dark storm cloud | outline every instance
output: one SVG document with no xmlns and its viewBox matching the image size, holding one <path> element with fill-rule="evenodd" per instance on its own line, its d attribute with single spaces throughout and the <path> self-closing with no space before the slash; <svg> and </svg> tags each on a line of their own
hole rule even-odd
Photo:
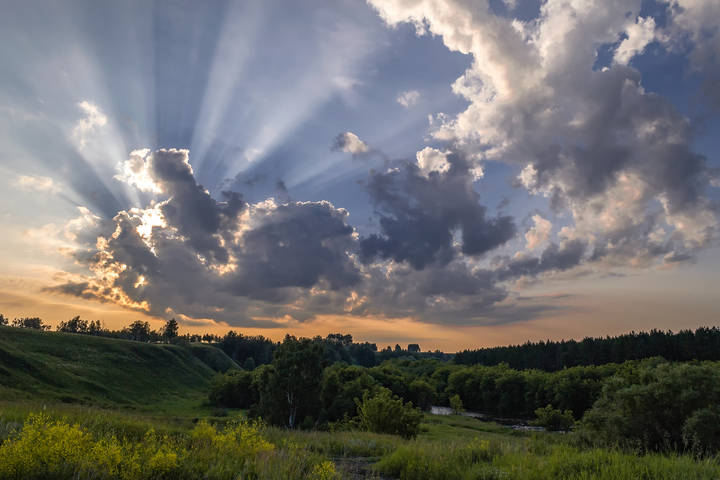
<svg viewBox="0 0 720 480">
<path fill-rule="evenodd" d="M 353 230 L 345 221 L 346 212 L 335 208 L 328 202 L 289 202 L 264 210 L 258 209 L 257 214 L 259 225 L 243 235 L 242 247 L 233 251 L 238 257 L 238 273 L 228 286 L 232 291 L 244 294 L 261 295 L 267 288 L 296 287 L 310 288 L 324 278 L 333 290 L 355 284 L 360 280 L 358 271 L 345 251 L 354 249 Z"/>
<path fill-rule="evenodd" d="M 480 196 L 473 188 L 473 182 L 467 162 L 461 155 L 455 153 L 448 156 L 449 169 L 445 172 L 432 171 L 426 177 L 416 165 L 407 163 L 398 168 L 383 172 L 372 172 L 366 187 L 379 217 L 380 234 L 372 234 L 361 240 L 361 258 L 367 263 L 377 257 L 408 263 L 418 270 L 432 263 L 447 264 L 457 253 L 453 243 L 454 235 L 459 231 L 461 240 L 460 251 L 465 255 L 478 256 L 502 245 L 516 235 L 516 227 L 511 216 L 486 217 L 486 207 L 480 203 Z"/>
<path fill-rule="evenodd" d="M 553 271 L 562 271 L 570 269 L 580 264 L 587 249 L 587 245 L 585 241 L 579 240 L 567 241 L 562 247 L 553 243 L 546 247 L 538 257 L 522 257 L 513 259 L 508 261 L 498 269 L 498 277 L 502 280 L 507 279 L 511 279 L 523 276 L 536 276 L 543 273 Z"/>
<path fill-rule="evenodd" d="M 188 161 L 187 150 L 157 150 L 149 159 L 150 174 L 170 199 L 161 206 L 162 214 L 169 225 L 177 229 L 179 233 L 187 238 L 191 246 L 201 255 L 212 258 L 219 263 L 228 263 L 228 251 L 221 245 L 219 233 L 232 226 L 243 207 L 243 202 L 239 194 L 232 192 L 223 192 L 226 202 L 218 203 L 210 196 L 209 192 L 196 182 L 192 169 Z"/>
<path fill-rule="evenodd" d="M 303 313 L 287 306 L 318 284 L 333 291 L 356 284 L 360 281 L 359 271 L 349 253 L 356 249 L 353 230 L 346 222 L 347 212 L 326 202 L 267 201 L 252 205 L 245 204 L 237 192 L 222 192 L 223 201 L 217 201 L 196 182 L 185 150 L 159 150 L 153 153 L 139 151 L 128 161 L 125 180 L 168 197 L 147 210 L 137 209 L 119 212 L 111 222 L 98 222 L 97 236 L 77 239 L 86 245 L 75 258 L 85 261 L 95 272 L 95 277 L 87 282 L 71 282 L 55 287 L 56 291 L 86 298 L 92 297 L 150 311 L 157 315 L 165 315 L 170 311 L 201 318 L 214 318 L 250 325 L 259 323 L 252 318 L 272 315 L 302 317 Z M 149 220 L 158 210 L 164 222 Z M 259 321 L 266 326 L 273 322 Z"/>
</svg>

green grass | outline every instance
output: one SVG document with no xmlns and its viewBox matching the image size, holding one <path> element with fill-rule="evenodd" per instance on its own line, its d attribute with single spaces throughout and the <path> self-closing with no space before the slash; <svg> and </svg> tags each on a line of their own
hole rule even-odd
<svg viewBox="0 0 720 480">
<path fill-rule="evenodd" d="M 188 404 L 196 404 L 206 397 L 209 380 L 217 372 L 235 365 L 220 349 L 206 345 L 177 345 L 149 344 L 115 339 L 6 327 L 0 327 L 0 398 L 25 402 L 77 403 L 101 406 L 121 406 L 125 408 L 160 408 L 179 411 L 187 410 Z"/>
<path fill-rule="evenodd" d="M 491 439 L 505 439 L 509 436 L 525 436 L 523 432 L 514 431 L 509 427 L 492 422 L 481 421 L 475 418 L 459 415 L 426 415 L 421 426 L 422 433 L 419 437 L 430 440 L 439 440 L 448 441 L 452 440 L 473 439 L 480 435 L 484 438 Z"/>
<path fill-rule="evenodd" d="M 483 434 L 472 440 L 430 441 L 421 438 L 401 445 L 394 451 L 385 455 L 374 467 L 380 474 L 404 480 L 469 480 L 490 479 L 545 480 L 563 479 L 572 480 L 635 480 L 639 479 L 652 480 L 720 479 L 720 465 L 715 458 L 699 460 L 688 455 L 665 455 L 659 454 L 641 455 L 617 450 L 592 448 L 582 449 L 544 433 L 534 434 L 523 437 L 508 437 L 503 440 L 486 438 Z"/>
</svg>

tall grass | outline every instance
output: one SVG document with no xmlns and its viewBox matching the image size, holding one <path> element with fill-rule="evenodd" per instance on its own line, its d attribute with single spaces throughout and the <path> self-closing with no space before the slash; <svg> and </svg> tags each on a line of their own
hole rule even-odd
<svg viewBox="0 0 720 480">
<path fill-rule="evenodd" d="M 279 447 L 267 440 L 258 425 L 245 421 L 232 421 L 220 429 L 203 420 L 185 435 L 157 434 L 153 429 L 147 430 L 140 440 L 132 440 L 105 433 L 97 433 L 63 420 L 54 420 L 43 414 L 33 414 L 0 444 L 0 479 L 114 479 L 133 480 L 156 479 L 212 479 L 223 480 L 246 479 L 299 479 L 328 480 L 337 478 L 334 464 L 322 456 L 294 442 L 285 442 Z"/>
<path fill-rule="evenodd" d="M 546 442 L 546 434 L 525 439 L 521 442 L 493 442 L 486 440 L 446 443 L 422 441 L 409 442 L 383 457 L 375 467 L 380 473 L 404 480 L 470 480 L 493 479 L 542 480 L 560 479 L 575 480 L 636 480 L 640 479 L 657 480 L 720 479 L 720 465 L 716 459 L 698 460 L 690 456 L 653 454 L 643 456 L 611 449 L 593 449 L 581 450 L 569 444 L 560 442 Z"/>
</svg>

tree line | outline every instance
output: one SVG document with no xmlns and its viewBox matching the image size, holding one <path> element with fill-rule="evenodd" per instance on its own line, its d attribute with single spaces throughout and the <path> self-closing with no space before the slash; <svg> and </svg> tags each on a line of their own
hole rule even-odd
<svg viewBox="0 0 720 480">
<path fill-rule="evenodd" d="M 603 365 L 659 356 L 671 361 L 710 360 L 720 360 L 720 327 L 702 327 L 695 330 L 682 330 L 676 333 L 654 329 L 649 332 L 633 332 L 612 337 L 598 338 L 586 338 L 580 341 L 572 340 L 530 342 L 520 345 L 485 348 L 473 350 L 465 350 L 455 354 L 454 363 L 468 365 L 478 364 L 490 366 L 505 363 L 513 368 L 520 369 L 536 368 L 547 371 L 556 371 L 564 368 L 585 365 Z"/>
<path fill-rule="evenodd" d="M 257 366 L 268 364 L 272 362 L 274 350 L 281 344 L 261 335 L 249 336 L 232 330 L 221 336 L 216 334 L 180 334 L 178 322 L 174 319 L 169 319 L 159 330 L 153 330 L 149 322 L 137 320 L 118 330 L 107 329 L 99 320 L 85 320 L 78 315 L 69 320 L 60 322 L 55 329 L 59 332 L 90 335 L 144 342 L 161 342 L 182 343 L 201 342 L 208 343 L 223 350 L 227 355 L 246 370 L 252 370 Z M 422 352 L 418 344 L 409 344 L 405 349 L 398 344 L 379 350 L 375 343 L 353 341 L 352 334 L 332 333 L 325 337 L 317 336 L 311 340 L 322 346 L 324 361 L 328 364 L 339 362 L 370 367 L 389 359 L 408 357 L 419 358 L 434 358 L 448 360 L 452 358 L 452 354 L 446 354 L 437 350 L 433 352 Z M 0 325 L 8 325 L 16 327 L 43 330 L 51 330 L 50 326 L 37 317 L 16 318 L 11 322 L 0 313 Z"/>
</svg>

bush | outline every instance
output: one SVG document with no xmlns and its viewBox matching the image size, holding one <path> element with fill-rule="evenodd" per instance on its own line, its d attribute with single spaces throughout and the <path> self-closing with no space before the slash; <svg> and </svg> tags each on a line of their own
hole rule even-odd
<svg viewBox="0 0 720 480">
<path fill-rule="evenodd" d="M 547 405 L 546 407 L 542 407 L 535 410 L 536 420 L 532 421 L 533 425 L 544 427 L 547 431 L 568 431 L 574 422 L 572 411 L 570 409 L 563 411 L 553 408 L 552 405 Z"/>
<path fill-rule="evenodd" d="M 258 393 L 253 383 L 254 375 L 250 372 L 239 370 L 233 370 L 223 374 L 219 374 L 212 378 L 209 396 L 210 403 L 215 406 L 233 408 L 248 408 L 258 401 Z"/>
<path fill-rule="evenodd" d="M 456 394 L 449 398 L 450 407 L 452 410 L 454 414 L 460 414 L 465 411 L 464 410 L 463 403 L 459 395 Z"/>
<path fill-rule="evenodd" d="M 399 435 L 405 438 L 414 438 L 419 432 L 419 427 L 423 414 L 419 409 L 413 407 L 412 403 L 404 403 L 401 399 L 388 390 L 382 387 L 375 396 L 371 396 L 368 391 L 364 393 L 362 402 L 358 402 L 358 414 L 361 427 L 371 432 Z"/>
<path fill-rule="evenodd" d="M 620 444 L 644 450 L 666 451 L 690 449 L 716 453 L 720 445 L 717 438 L 720 433 L 714 427 L 720 417 L 720 369 L 717 364 L 707 362 L 699 363 L 671 364 L 654 358 L 635 366 L 630 366 L 613 377 L 605 384 L 601 396 L 592 408 L 583 417 L 581 430 L 586 439 L 607 444 Z"/>
<path fill-rule="evenodd" d="M 699 454 L 710 454 L 720 451 L 720 408 L 716 405 L 709 408 L 700 409 L 694 412 L 685 422 L 682 433 L 685 447 Z"/>
</svg>

